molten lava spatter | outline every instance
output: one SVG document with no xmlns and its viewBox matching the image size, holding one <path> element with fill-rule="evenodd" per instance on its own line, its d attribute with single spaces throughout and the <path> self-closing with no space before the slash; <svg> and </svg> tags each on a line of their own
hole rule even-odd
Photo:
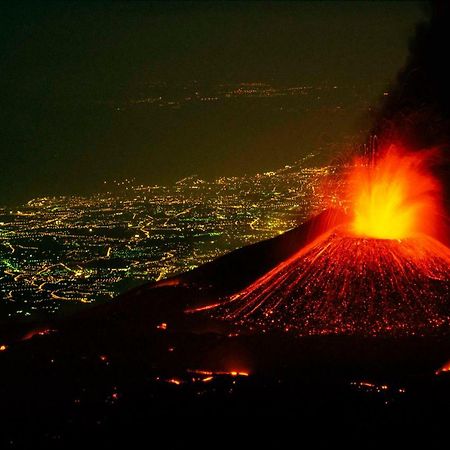
<svg viewBox="0 0 450 450">
<path fill-rule="evenodd" d="M 425 164 L 427 156 L 401 154 L 392 147 L 373 165 L 365 165 L 358 160 L 349 178 L 349 197 L 353 219 L 350 223 L 330 230 L 246 288 L 208 311 L 212 317 L 229 320 L 240 328 L 264 331 L 272 329 L 295 332 L 302 335 L 321 334 L 402 335 L 426 334 L 450 330 L 450 249 L 431 236 L 439 210 L 439 183 L 427 172 Z"/>
<path fill-rule="evenodd" d="M 290 259 L 283 263 L 211 312 L 214 316 L 231 320 L 238 325 L 263 330 L 276 329 L 297 331 L 301 335 L 322 334 L 402 335 L 430 333 L 450 325 L 450 306 L 448 299 L 450 288 L 450 250 L 431 237 L 419 236 L 402 241 L 358 238 L 337 230 L 322 237 Z"/>
<path fill-rule="evenodd" d="M 427 164 L 433 152 L 427 151 L 410 154 L 402 153 L 396 146 L 392 146 L 373 164 L 368 164 L 363 160 L 357 160 L 349 178 L 349 197 L 354 218 L 352 230 L 356 235 L 382 239 L 402 239 L 410 237 L 419 232 L 434 235 L 436 222 L 440 216 L 440 185 L 428 171 Z"/>
</svg>

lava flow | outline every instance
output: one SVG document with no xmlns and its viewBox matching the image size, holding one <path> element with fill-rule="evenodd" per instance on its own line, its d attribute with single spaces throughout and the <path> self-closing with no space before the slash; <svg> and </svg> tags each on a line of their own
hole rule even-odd
<svg viewBox="0 0 450 450">
<path fill-rule="evenodd" d="M 364 164 L 362 160 L 356 160 L 348 179 L 349 201 L 352 219 L 347 224 L 333 228 L 243 290 L 208 311 L 212 317 L 229 320 L 240 328 L 264 331 L 272 329 L 295 332 L 302 335 L 321 334 L 400 335 L 427 334 L 450 330 L 450 249 L 436 239 L 437 221 L 442 217 L 439 202 L 440 191 L 438 182 L 426 168 L 430 153 L 403 154 L 392 146 L 374 165 Z"/>
</svg>

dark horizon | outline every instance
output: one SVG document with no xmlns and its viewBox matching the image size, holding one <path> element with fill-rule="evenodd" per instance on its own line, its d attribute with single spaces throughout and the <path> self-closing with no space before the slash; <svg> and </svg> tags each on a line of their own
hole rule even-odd
<svg viewBox="0 0 450 450">
<path fill-rule="evenodd" d="M 408 51 L 408 40 L 414 32 L 415 25 L 425 17 L 423 5 L 417 2 L 388 3 L 384 2 L 255 3 L 225 2 L 198 3 L 140 2 L 18 2 L 1 6 L 3 68 L 0 74 L 0 87 L 4 105 L 1 118 L 3 139 L 1 153 L 4 170 L 0 183 L 0 204 L 22 202 L 37 196 L 96 192 L 105 180 L 132 178 L 146 184 L 170 184 L 178 179 L 195 173 L 209 179 L 225 175 L 240 175 L 279 168 L 313 151 L 321 153 L 324 163 L 329 157 L 327 149 L 368 130 L 367 116 L 405 61 Z M 338 88 L 321 95 L 319 90 L 289 98 L 281 96 L 267 99 L 239 98 L 228 101 L 175 103 L 186 97 L 215 95 L 224 83 L 235 89 L 242 83 L 268 83 L 275 88 L 304 86 Z M 166 103 L 161 106 L 140 101 L 160 96 Z"/>
</svg>

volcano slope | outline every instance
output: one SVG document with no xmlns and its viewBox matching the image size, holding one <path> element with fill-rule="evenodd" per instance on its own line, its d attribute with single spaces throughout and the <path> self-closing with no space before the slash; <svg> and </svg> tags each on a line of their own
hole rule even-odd
<svg viewBox="0 0 450 450">
<path fill-rule="evenodd" d="M 443 329 L 448 329 L 450 318 L 450 249 L 427 235 L 417 235 L 404 240 L 379 239 L 356 237 L 341 227 L 323 235 L 224 303 L 211 310 L 211 315 L 232 321 L 241 328 L 254 329 L 265 331 L 270 329 L 291 330 L 303 335 L 334 334 L 381 335 L 414 335 L 438 333 Z"/>
</svg>

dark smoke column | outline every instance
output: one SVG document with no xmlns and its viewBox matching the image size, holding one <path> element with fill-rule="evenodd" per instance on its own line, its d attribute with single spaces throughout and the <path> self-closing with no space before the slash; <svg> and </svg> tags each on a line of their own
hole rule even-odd
<svg viewBox="0 0 450 450">
<path fill-rule="evenodd" d="M 444 188 L 444 200 L 448 214 L 450 205 L 450 75 L 449 55 L 450 45 L 450 2 L 444 1 L 436 1 L 425 5 L 429 11 L 429 17 L 428 21 L 418 24 L 415 35 L 410 43 L 410 53 L 407 63 L 397 76 L 397 80 L 390 90 L 390 95 L 386 97 L 377 115 L 373 132 L 383 140 L 400 139 L 409 149 L 416 150 L 433 147 L 441 148 L 443 158 L 436 164 L 436 174 L 442 181 Z"/>
</svg>

